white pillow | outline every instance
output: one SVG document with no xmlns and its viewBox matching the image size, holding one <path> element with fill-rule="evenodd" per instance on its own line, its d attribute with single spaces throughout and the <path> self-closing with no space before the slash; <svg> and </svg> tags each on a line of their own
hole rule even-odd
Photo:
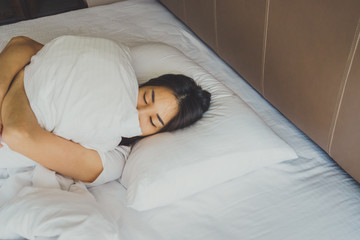
<svg viewBox="0 0 360 240">
<path fill-rule="evenodd" d="M 32 57 L 30 65 L 25 68 L 24 87 L 32 109 L 37 117 L 39 124 L 47 130 L 66 139 L 79 143 L 88 148 L 104 152 L 114 149 L 119 143 L 122 137 L 133 137 L 141 134 L 137 109 L 138 83 L 132 66 L 128 47 L 106 39 L 89 37 L 71 36 L 62 36 L 47 43 L 36 55 Z"/>
<path fill-rule="evenodd" d="M 168 73 L 181 73 L 192 78 L 212 94 L 211 106 L 202 119 L 190 127 L 171 133 L 164 133 L 145 138 L 134 146 L 127 160 L 122 177 L 121 182 L 127 189 L 127 205 L 138 210 L 146 210 L 165 205 L 216 185 L 235 178 L 260 168 L 286 160 L 297 158 L 296 153 L 265 124 L 251 108 L 230 90 L 215 79 L 202 68 L 173 47 L 158 43 L 153 43 L 135 47 L 131 49 L 134 69 L 139 80 L 147 80 Z"/>
</svg>

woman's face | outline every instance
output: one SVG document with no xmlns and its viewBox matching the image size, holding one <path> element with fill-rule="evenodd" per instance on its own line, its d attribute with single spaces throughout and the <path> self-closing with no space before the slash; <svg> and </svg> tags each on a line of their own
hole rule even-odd
<svg viewBox="0 0 360 240">
<path fill-rule="evenodd" d="M 140 88 L 139 87 L 139 92 L 137 104 L 137 109 L 139 113 L 139 119 L 140 125 L 142 132 L 142 136 L 147 136 L 158 132 L 173 119 L 178 112 L 178 103 L 176 98 L 171 90 L 165 87 L 153 86 L 145 86 Z"/>
</svg>

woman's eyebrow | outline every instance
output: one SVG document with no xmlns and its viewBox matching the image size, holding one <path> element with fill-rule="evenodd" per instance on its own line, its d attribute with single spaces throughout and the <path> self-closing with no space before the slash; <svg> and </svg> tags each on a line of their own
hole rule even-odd
<svg viewBox="0 0 360 240">
<path fill-rule="evenodd" d="M 157 114 L 157 117 L 161 124 L 164 126 L 164 123 L 160 116 Z"/>
<path fill-rule="evenodd" d="M 159 115 L 160 114 L 156 114 L 158 119 L 160 123 L 164 126 L 164 122 L 163 121 Z M 155 93 L 153 88 L 152 90 L 152 101 L 154 104 L 155 100 Z"/>
</svg>

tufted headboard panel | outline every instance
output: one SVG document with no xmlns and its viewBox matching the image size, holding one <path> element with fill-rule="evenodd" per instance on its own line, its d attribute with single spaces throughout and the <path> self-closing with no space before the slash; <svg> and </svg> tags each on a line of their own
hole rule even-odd
<svg viewBox="0 0 360 240">
<path fill-rule="evenodd" d="M 293 1 L 277 0 L 160 0 L 166 7 L 188 26 L 198 36 L 282 113 L 322 148 L 347 172 L 360 182 L 360 19 L 360 0 L 297 0 Z"/>
</svg>

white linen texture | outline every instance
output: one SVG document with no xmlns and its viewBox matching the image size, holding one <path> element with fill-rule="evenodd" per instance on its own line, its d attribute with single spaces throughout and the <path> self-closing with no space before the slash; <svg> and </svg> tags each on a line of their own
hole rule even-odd
<svg viewBox="0 0 360 240">
<path fill-rule="evenodd" d="M 104 170 L 96 181 L 90 185 L 96 185 L 109 178 L 104 173 L 115 179 L 120 176 L 124 162 L 124 158 L 119 157 L 116 164 L 120 169 L 107 166 L 109 154 L 116 156 L 127 155 L 126 151 L 120 151 L 119 143 L 122 136 L 133 136 L 141 134 L 136 107 L 137 102 L 138 84 L 131 62 L 128 47 L 120 45 L 106 39 L 85 37 L 63 36 L 50 41 L 32 58 L 31 63 L 25 70 L 24 85 L 31 106 L 41 126 L 53 133 L 98 151 L 103 162 Z M 35 162 L 11 150 L 5 143 L 0 152 L 0 167 L 9 174 L 7 179 L 1 184 L 0 193 L 0 239 L 17 239 L 21 237 L 32 239 L 49 236 L 59 239 L 70 239 L 76 236 L 86 239 L 118 239 L 118 231 L 115 220 L 105 214 L 94 198 L 88 191 L 84 183 L 60 175 L 39 165 L 31 167 Z"/>
<path fill-rule="evenodd" d="M 53 237 L 58 240 L 65 239 L 96 239 L 113 240 L 118 239 L 118 230 L 115 221 L 109 216 L 105 214 L 95 199 L 82 182 L 73 180 L 62 176 L 39 165 L 34 168 L 29 168 L 17 169 L 0 188 L 0 239 L 38 239 L 38 237 Z"/>
<path fill-rule="evenodd" d="M 266 166 L 286 160 L 297 158 L 295 151 L 269 128 L 248 105 L 235 95 L 232 91 L 221 84 L 202 68 L 173 47 L 158 43 L 151 43 L 131 48 L 133 64 L 138 80 L 142 81 L 168 73 L 183 74 L 193 78 L 199 84 L 212 94 L 211 107 L 201 120 L 188 128 L 171 133 L 165 133 L 149 137 L 141 141 L 134 146 L 126 162 L 122 177 L 121 182 L 127 189 L 127 205 L 137 210 L 147 210 L 157 207 L 163 206 L 201 191 Z"/>
<path fill-rule="evenodd" d="M 115 149 L 123 137 L 133 137 L 141 134 L 137 109 L 138 83 L 132 66 L 128 47 L 110 40 L 101 38 L 77 36 L 61 36 L 49 42 L 31 59 L 31 63 L 25 68 L 24 81 L 24 87 L 32 109 L 40 125 L 48 131 L 69 140 L 79 143 L 85 147 L 100 152 L 105 152 Z M 34 166 L 35 162 L 13 151 L 5 144 L 4 148 L 0 149 L 1 168 L 8 168 Z"/>
<path fill-rule="evenodd" d="M 116 181 L 89 189 L 104 210 L 115 218 L 121 240 L 158 240 L 162 239 L 181 240 L 187 239 L 198 240 L 236 240 L 240 239 L 269 240 L 289 239 L 294 240 L 314 239 L 318 240 L 341 239 L 351 240 L 360 238 L 360 190 L 359 185 L 355 182 L 330 159 L 324 152 L 273 108 L 240 77 L 223 62 L 156 0 L 132 0 L 40 18 L 9 25 L 0 26 L 0 50 L 13 36 L 20 35 L 28 36 L 43 43 L 62 35 L 69 34 L 103 37 L 133 46 L 151 42 L 164 42 L 175 47 L 209 72 L 219 81 L 228 86 L 258 113 L 271 128 L 295 149 L 300 158 L 262 168 L 222 184 L 217 185 L 169 205 L 141 212 L 125 206 L 126 190 Z M 20 217 L 28 207 L 24 205 L 21 209 L 16 207 L 12 208 L 13 216 Z M 6 169 L 0 169 L 0 184 L 7 178 Z M 71 205 L 69 214 L 78 205 Z M 38 206 L 45 205 L 50 202 L 41 202 Z M 77 238 L 81 233 L 68 239 Z M 41 213 L 33 209 L 34 214 Z M 37 237 L 40 240 L 49 239 Z"/>
<path fill-rule="evenodd" d="M 78 143 L 87 148 L 105 152 L 114 149 L 120 142 L 122 137 L 132 137 L 141 134 L 136 106 L 137 105 L 138 85 L 131 63 L 128 47 L 116 43 L 106 39 L 100 38 L 72 36 L 62 36 L 47 43 L 36 55 L 32 57 L 30 65 L 25 69 L 24 84 L 25 90 L 32 108 L 41 126 L 55 134 Z"/>
</svg>

